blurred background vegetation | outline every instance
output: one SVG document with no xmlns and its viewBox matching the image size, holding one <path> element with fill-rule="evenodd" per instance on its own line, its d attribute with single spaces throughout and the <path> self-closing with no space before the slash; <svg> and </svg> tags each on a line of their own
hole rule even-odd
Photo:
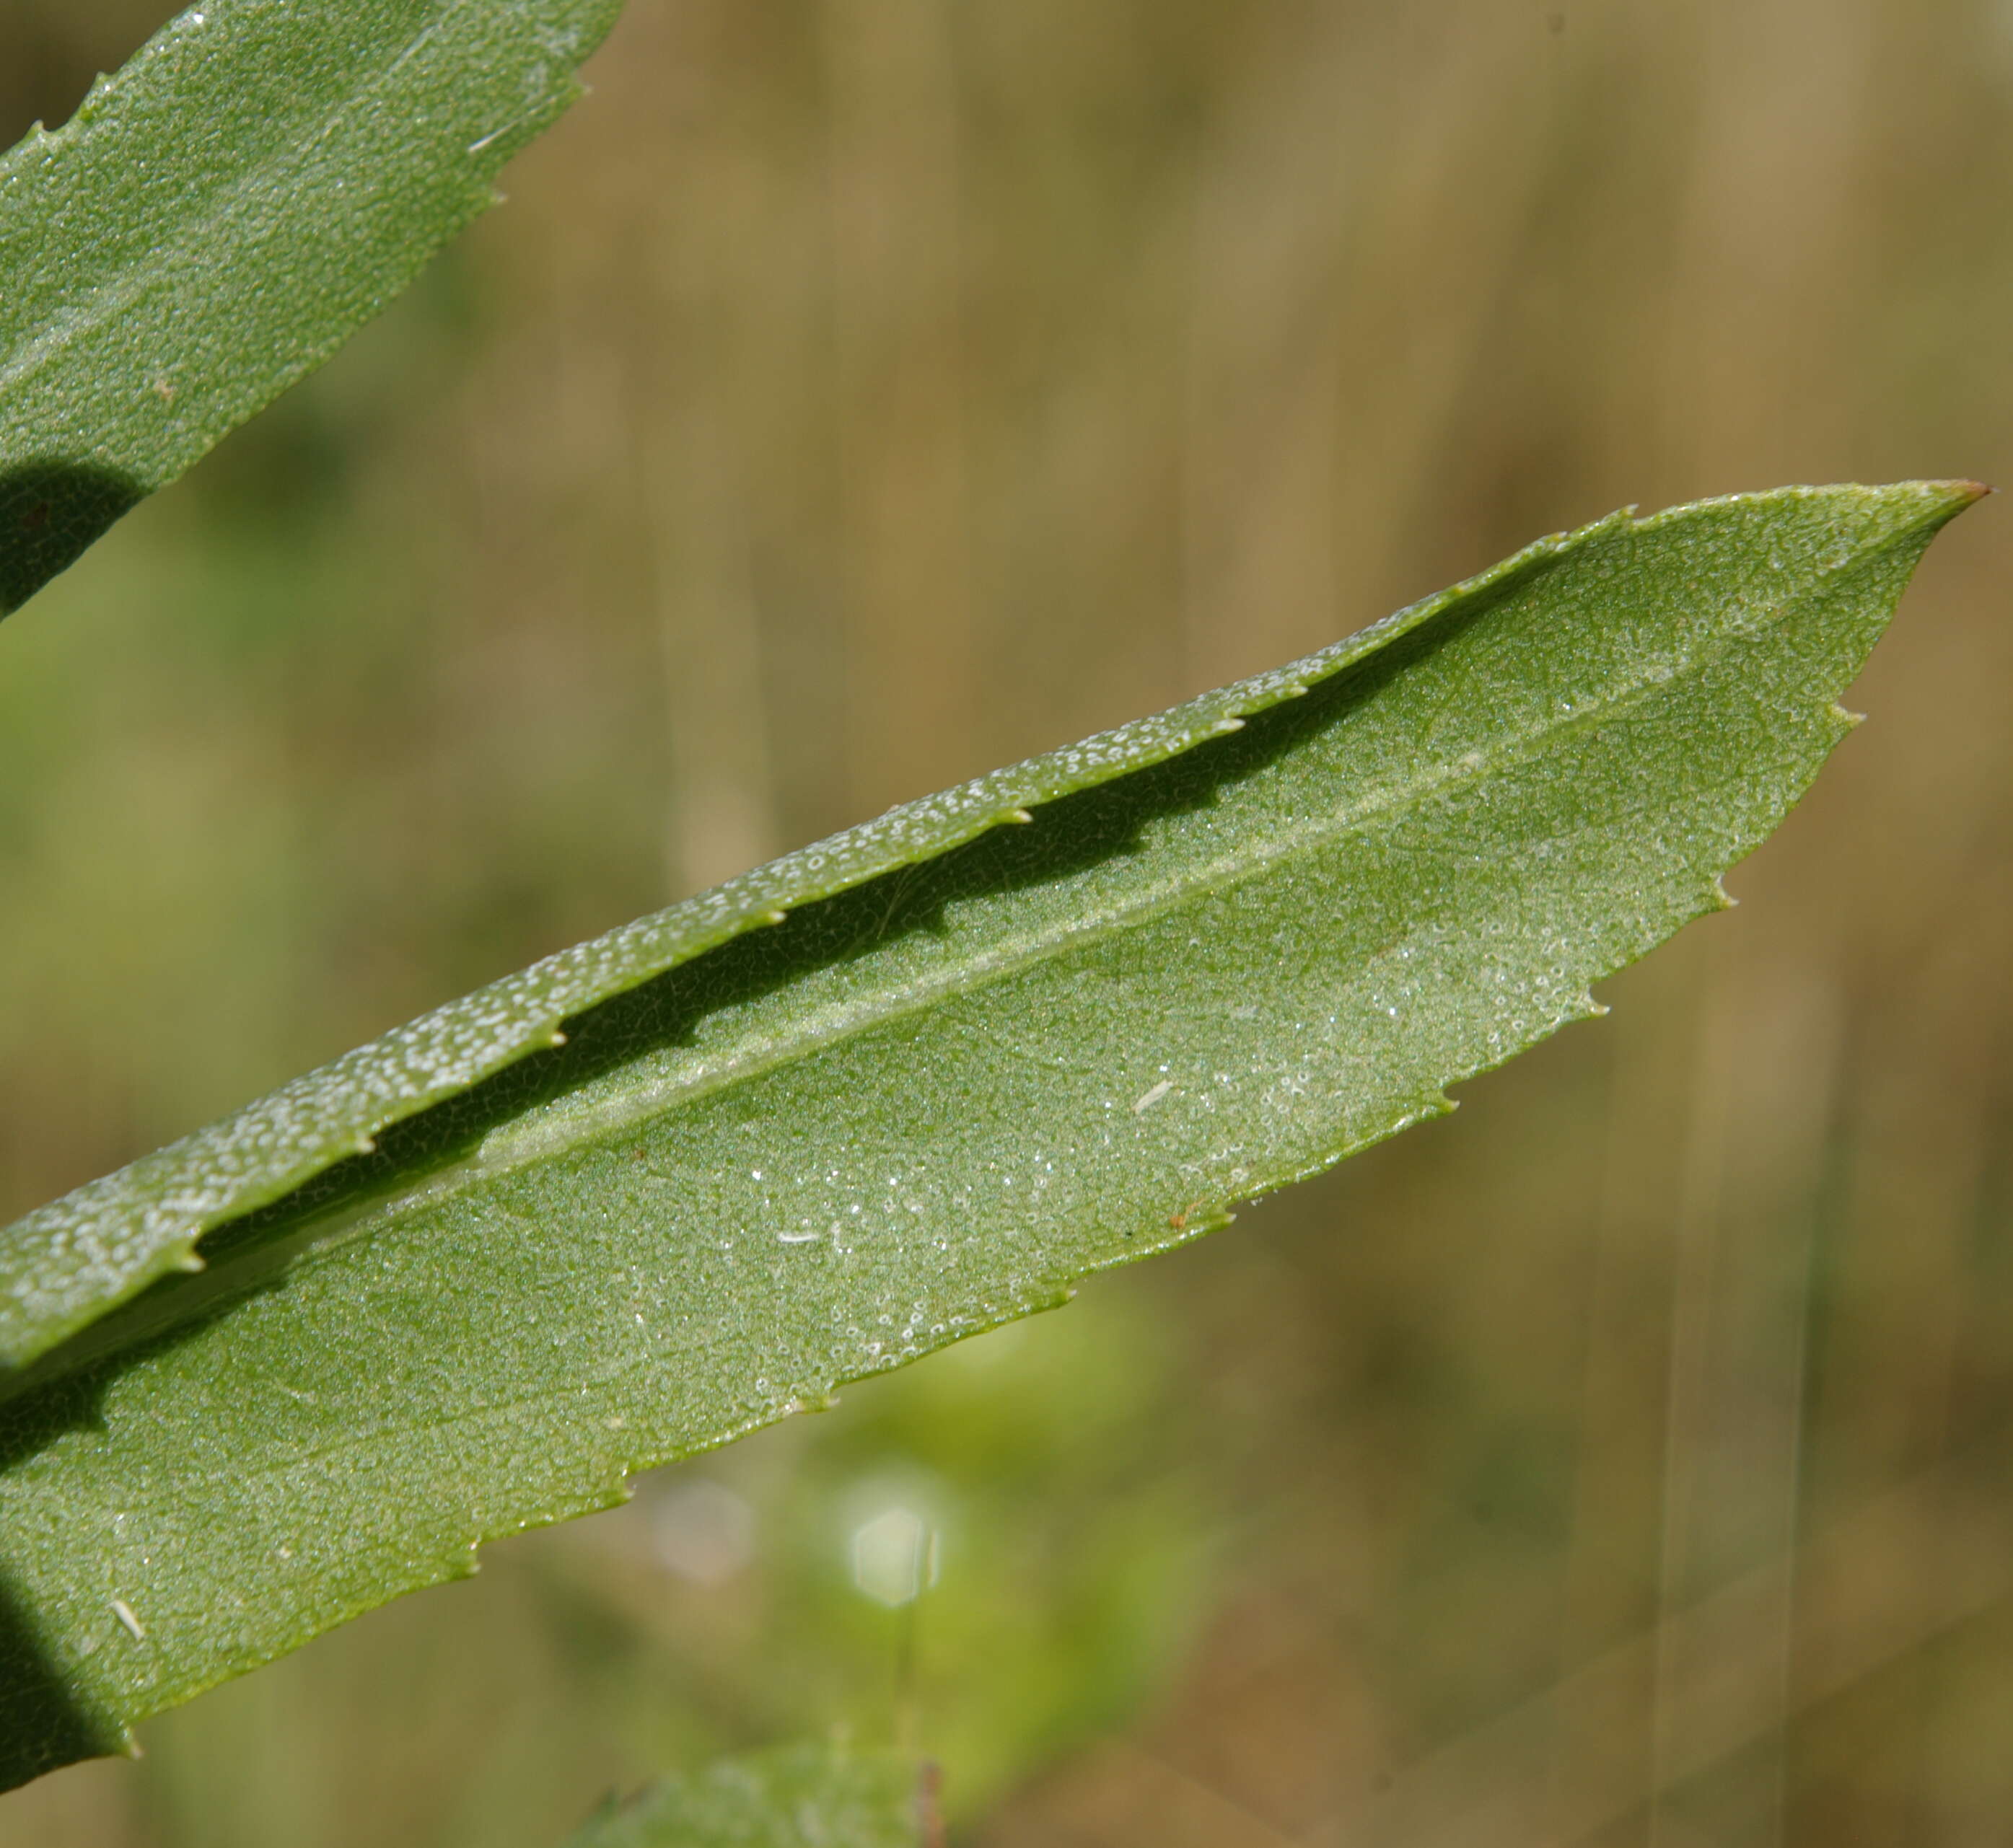
<svg viewBox="0 0 2013 1848">
<path fill-rule="evenodd" d="M 378 325 L 0 630 L 0 1210 L 4 1220 L 464 988 L 889 804 L 1309 650 L 1546 532 L 1609 510 L 1786 482 L 2013 472 L 2013 5 L 1972 0 L 632 0 L 580 109 L 511 171 L 511 198 Z M 1607 987 L 1614 1014 L 1464 1090 L 1468 1108 L 1246 1215 L 1235 1230 L 731 1449 L 642 1481 L 630 1508 L 492 1549 L 477 1581 L 409 1599 L 144 1729 L 141 1762 L 80 1767 L 0 1801 L 0 1842 L 81 1848 L 543 1848 L 611 1785 L 836 1725 L 938 1753 L 970 1848 L 1727 1848 L 2013 1843 L 2013 539 L 1989 505 L 1940 542 L 1856 699 L 1876 717 L 1733 888 L 1744 903 Z M 0 0 L 0 131 L 59 119 L 171 10 L 161 0 Z M 854 1535 L 891 1516 L 938 1533 L 938 1582 L 899 1610 L 860 1595 Z"/>
</svg>

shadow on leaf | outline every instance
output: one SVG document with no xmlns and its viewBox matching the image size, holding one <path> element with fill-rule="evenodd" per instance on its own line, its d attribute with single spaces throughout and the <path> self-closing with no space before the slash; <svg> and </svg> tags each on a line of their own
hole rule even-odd
<svg viewBox="0 0 2013 1848">
<path fill-rule="evenodd" d="M 38 459 L 0 469 L 0 617 L 14 610 L 70 565 L 144 496 L 144 490 L 131 477 L 96 464 L 55 459 Z"/>
<path fill-rule="evenodd" d="M 1058 882 L 1133 851 L 1155 821 L 1212 806 L 1228 786 L 1253 776 L 1314 733 L 1347 722 L 1416 661 L 1443 647 L 1503 597 L 1550 567 L 1542 558 L 1464 605 L 1314 685 L 1305 697 L 1254 713 L 1239 732 L 1210 740 L 1167 760 L 1043 804 L 1031 826 L 996 829 L 945 853 L 796 908 L 781 926 L 743 935 L 567 1020 L 563 1045 L 527 1056 L 456 1096 L 379 1131 L 370 1151 L 340 1160 L 281 1199 L 216 1228 L 200 1243 L 204 1269 L 165 1278 L 16 1374 L 0 1374 L 0 1476 L 82 1422 L 110 1382 L 144 1357 L 258 1296 L 285 1287 L 292 1261 L 313 1246 L 316 1224 L 469 1157 L 497 1128 L 662 1047 L 692 1045 L 707 1017 L 746 1006 L 831 965 L 858 959 L 905 933 L 940 931 L 951 906 Z"/>
<path fill-rule="evenodd" d="M 89 1757 L 121 1753 L 127 1748 L 116 1731 L 95 1721 L 76 1704 L 59 1669 L 52 1663 L 11 1587 L 0 1578 L 0 1788 L 12 1788 L 50 1771 Z"/>
</svg>

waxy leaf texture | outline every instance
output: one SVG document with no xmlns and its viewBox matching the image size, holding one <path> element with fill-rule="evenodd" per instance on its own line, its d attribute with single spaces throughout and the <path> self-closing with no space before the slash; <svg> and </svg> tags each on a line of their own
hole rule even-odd
<svg viewBox="0 0 2013 1848">
<path fill-rule="evenodd" d="M 887 815 L 477 993 L 36 1214 L 0 1235 L 9 1375 L 0 1391 L 0 1758 L 11 1781 L 123 1741 L 127 1726 L 395 1596 L 470 1571 L 484 1540 L 619 1502 L 629 1474 L 824 1403 L 835 1388 L 1064 1299 L 1074 1281 L 1221 1226 L 1233 1208 L 1449 1107 L 1445 1089 L 1598 1010 L 1589 987 L 1723 901 L 1719 877 L 1777 826 L 1854 721 L 1839 706 L 1934 531 L 1981 491 L 1968 483 L 1786 490 L 1604 521 L 1555 538 L 1303 662 Z"/>
</svg>

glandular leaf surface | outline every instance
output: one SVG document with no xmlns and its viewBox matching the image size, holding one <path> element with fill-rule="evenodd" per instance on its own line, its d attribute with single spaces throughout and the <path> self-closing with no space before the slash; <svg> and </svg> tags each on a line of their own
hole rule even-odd
<svg viewBox="0 0 2013 1848">
<path fill-rule="evenodd" d="M 667 1777 L 624 1803 L 612 1803 L 566 1843 L 566 1848 L 922 1848 L 935 1806 L 931 1778 L 913 1761 L 891 1754 L 857 1753 L 837 1746 L 796 1746 L 716 1763 L 699 1775 Z"/>
<path fill-rule="evenodd" d="M 407 285 L 431 254 L 489 204 L 503 163 L 563 112 L 579 88 L 573 73 L 611 25 L 620 0 L 197 0 L 91 95 L 72 121 L 53 134 L 38 130 L 0 159 L 0 616 L 17 606 L 139 499 L 187 470 L 224 435 L 320 362 Z"/>
<path fill-rule="evenodd" d="M 1 1242 L 17 1370 L 0 1400 L 0 1564 L 14 1607 L 0 1649 L 0 1725 L 9 1778 L 120 1741 L 126 1726 L 403 1592 L 468 1571 L 481 1541 L 618 1501 L 628 1474 L 824 1403 L 834 1388 L 1063 1299 L 1074 1280 L 1221 1225 L 1230 1209 L 1448 1107 L 1444 1089 L 1596 1010 L 1589 987 L 1720 903 L 1718 877 L 1778 824 L 1853 721 L 1838 706 L 1933 532 L 1980 491 L 1963 483 L 1789 490 L 1600 521 L 1281 671 L 903 810 L 495 985 L 15 1226 Z M 198 1247 L 206 1269 L 134 1288 Z"/>
</svg>

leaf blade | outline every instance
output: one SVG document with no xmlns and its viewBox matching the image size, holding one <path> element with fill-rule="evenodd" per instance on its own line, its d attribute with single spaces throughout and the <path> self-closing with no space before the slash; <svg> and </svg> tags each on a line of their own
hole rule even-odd
<svg viewBox="0 0 2013 1848">
<path fill-rule="evenodd" d="M 1172 710 L 903 806 L 452 1002 L 251 1105 L 0 1230 L 0 1368 L 20 1369 L 156 1281 L 191 1267 L 201 1239 L 222 1224 L 267 1206 L 370 1147 L 380 1134 L 444 1103 L 563 1041 L 567 1021 L 796 910 L 1026 820 L 1028 809 L 1167 760 L 1303 692 L 1305 677 L 1335 673 L 1468 597 L 1485 596 L 1519 573 L 1542 566 L 1565 541 L 1554 535 L 1448 593 L 1426 599 L 1304 661 L 1214 691 Z"/>
<path fill-rule="evenodd" d="M 571 73 L 611 26 L 620 0 L 201 0 L 163 29 L 113 77 L 101 80 L 71 123 L 54 134 L 37 131 L 0 159 L 0 617 L 17 607 L 141 499 L 183 473 L 227 434 L 315 366 L 402 291 L 438 249 L 493 202 L 492 182 L 505 162 L 564 111 L 578 91 Z"/>
<path fill-rule="evenodd" d="M 394 1595 L 470 1570 L 481 1540 L 620 1499 L 627 1474 L 817 1404 L 838 1385 L 1061 1299 L 1078 1278 L 1196 1236 L 1232 1207 L 1445 1107 L 1444 1088 L 1594 1010 L 1588 986 L 1718 902 L 1717 878 L 1779 822 L 1850 723 L 1833 703 L 1877 637 L 1923 545 L 1975 491 L 1917 485 L 1789 491 L 1600 522 L 1329 652 L 1105 742 L 1086 758 L 1061 752 L 785 863 L 767 893 L 844 874 L 778 928 L 732 934 L 654 978 L 617 957 L 626 987 L 572 1020 L 568 1043 L 504 1065 L 211 1239 L 206 1274 L 162 1285 L 41 1361 L 0 1410 L 13 1462 L 0 1480 L 6 1571 L 32 1635 L 7 1686 L 64 1689 L 76 1712 L 23 1725 L 13 1775 L 51 1760 L 84 1714 L 97 1739 Z M 1033 826 L 993 828 L 1003 788 L 1046 788 Z M 692 920 L 633 926 L 654 955 Z M 885 867 L 890 838 L 921 856 Z"/>
</svg>

